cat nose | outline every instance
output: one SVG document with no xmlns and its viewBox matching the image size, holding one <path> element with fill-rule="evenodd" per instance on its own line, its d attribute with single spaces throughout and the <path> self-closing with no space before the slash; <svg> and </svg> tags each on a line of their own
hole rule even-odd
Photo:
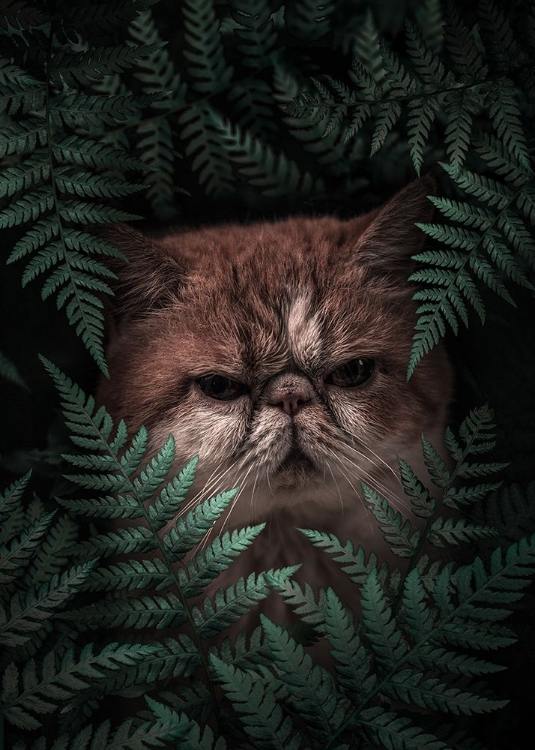
<svg viewBox="0 0 535 750">
<path fill-rule="evenodd" d="M 275 378 L 268 388 L 267 399 L 268 404 L 278 407 L 291 417 L 293 417 L 299 412 L 303 405 L 312 400 L 314 393 L 311 385 L 307 379 L 303 376 L 290 376 L 286 375 Z"/>
</svg>

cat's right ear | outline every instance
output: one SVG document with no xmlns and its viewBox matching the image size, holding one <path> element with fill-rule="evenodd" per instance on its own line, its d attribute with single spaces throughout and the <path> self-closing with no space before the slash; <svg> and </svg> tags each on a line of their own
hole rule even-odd
<svg viewBox="0 0 535 750">
<path fill-rule="evenodd" d="M 170 256 L 157 242 L 128 225 L 120 224 L 92 226 L 89 231 L 115 246 L 125 258 L 110 258 L 107 264 L 111 271 L 117 276 L 116 280 L 110 282 L 114 295 L 109 305 L 111 316 L 116 323 L 120 323 L 123 319 L 143 316 L 152 310 L 164 307 L 177 298 L 186 276 L 186 269 L 178 260 Z"/>
</svg>

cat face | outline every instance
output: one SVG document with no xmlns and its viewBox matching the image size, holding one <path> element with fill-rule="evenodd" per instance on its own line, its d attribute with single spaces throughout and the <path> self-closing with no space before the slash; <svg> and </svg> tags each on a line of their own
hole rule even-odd
<svg viewBox="0 0 535 750">
<path fill-rule="evenodd" d="M 430 204 L 425 197 L 431 186 L 422 181 L 412 184 L 380 210 L 353 220 L 295 218 L 273 223 L 209 228 L 149 239 L 126 227 L 116 227 L 110 237 L 129 257 L 130 263 L 120 274 L 108 354 L 111 379 L 101 383 L 99 396 L 116 418 L 124 418 L 132 431 L 145 423 L 156 449 L 171 432 L 175 436 L 179 464 L 199 453 L 198 489 L 210 494 L 240 484 L 242 504 L 252 518 L 279 507 L 302 503 L 342 503 L 358 494 L 361 479 L 388 494 L 398 454 L 409 458 L 423 431 L 432 439 L 442 432 L 450 391 L 450 370 L 444 351 L 439 347 L 424 359 L 408 383 L 406 375 L 415 319 L 414 288 L 407 283 L 408 257 L 418 251 L 422 236 L 413 223 L 428 220 Z"/>
</svg>

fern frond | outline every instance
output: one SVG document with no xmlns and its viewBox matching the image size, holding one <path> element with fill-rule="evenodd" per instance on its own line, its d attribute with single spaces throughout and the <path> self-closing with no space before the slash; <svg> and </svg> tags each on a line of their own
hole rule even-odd
<svg viewBox="0 0 535 750">
<path fill-rule="evenodd" d="M 371 672 L 371 665 L 366 649 L 362 643 L 351 612 L 348 608 L 343 606 L 340 600 L 330 587 L 326 592 L 325 603 L 325 632 L 327 640 L 331 648 L 331 655 L 335 663 L 335 668 L 339 676 L 338 680 L 343 687 L 345 692 L 354 703 L 359 704 L 367 693 L 373 691 L 377 682 L 377 676 Z"/>
<path fill-rule="evenodd" d="M 184 40 L 185 44 L 184 55 L 190 62 L 188 72 L 192 80 L 192 88 L 201 93 L 213 92 L 228 85 L 233 73 L 232 68 L 227 66 L 218 23 L 214 10 L 213 0 L 185 0 L 182 9 L 185 31 Z"/>
<path fill-rule="evenodd" d="M 282 672 L 281 677 L 292 699 L 292 706 L 306 722 L 316 727 L 320 736 L 327 737 L 338 730 L 344 721 L 350 704 L 337 690 L 331 675 L 325 668 L 313 664 L 311 657 L 305 651 L 302 645 L 298 644 L 289 634 L 262 614 L 261 619 L 267 643 L 272 653 L 274 665 Z"/>
<path fill-rule="evenodd" d="M 180 116 L 178 121 L 182 128 L 180 135 L 182 139 L 186 141 L 185 154 L 192 159 L 191 167 L 198 174 L 199 185 L 203 186 L 207 195 L 221 195 L 232 192 L 233 188 L 232 172 L 228 159 L 225 154 L 219 133 L 220 118 L 211 107 L 206 104 L 191 104 Z"/>
<path fill-rule="evenodd" d="M 151 560 L 147 559 L 138 560 L 134 559 L 127 562 L 120 562 L 108 567 L 95 569 L 86 582 L 84 589 L 88 591 L 119 591 L 125 589 L 132 590 L 140 588 L 150 588 L 156 591 L 172 587 L 173 579 L 167 567 L 162 561 L 155 557 Z"/>
<path fill-rule="evenodd" d="M 220 137 L 227 153 L 250 185 L 260 188 L 262 193 L 267 197 L 279 197 L 283 195 L 308 195 L 315 192 L 321 192 L 323 185 L 321 179 L 316 180 L 308 173 L 302 174 L 295 162 L 289 160 L 283 152 L 276 153 L 271 147 L 252 137 L 249 132 L 242 133 L 239 127 L 221 118 L 217 124 Z"/>
<path fill-rule="evenodd" d="M 195 596 L 201 593 L 204 588 L 222 572 L 228 568 L 234 558 L 238 557 L 243 551 L 249 547 L 261 531 L 265 528 L 265 523 L 228 532 L 215 538 L 205 550 L 199 550 L 187 564 L 185 569 L 179 572 L 179 581 L 182 585 L 186 597 Z"/>
<path fill-rule="evenodd" d="M 254 672 L 246 672 L 239 668 L 226 663 L 212 654 L 210 658 L 212 667 L 226 695 L 239 715 L 245 730 L 256 748 L 271 750 L 298 750 L 302 747 L 303 739 L 300 734 L 294 727 L 290 717 L 285 716 L 272 689 Z"/>
<path fill-rule="evenodd" d="M 414 528 L 408 519 L 404 519 L 401 513 L 393 509 L 385 498 L 362 481 L 362 488 L 364 500 L 378 521 L 381 530 L 392 552 L 400 557 L 412 557 L 419 544 L 421 533 Z"/>
<path fill-rule="evenodd" d="M 24 592 L 16 592 L 10 602 L 10 614 L 4 611 L 1 618 L 0 631 L 0 643 L 10 648 L 19 648 L 30 642 L 36 632 L 40 630 L 50 618 L 54 617 L 57 609 L 64 606 L 66 602 L 82 589 L 95 564 L 93 560 L 71 568 L 60 574 L 56 574 L 50 579 L 38 586 L 31 588 Z"/>
<path fill-rule="evenodd" d="M 272 570 L 258 574 L 252 573 L 246 578 L 241 577 L 236 584 L 232 584 L 225 589 L 216 591 L 214 598 L 205 598 L 201 608 L 195 606 L 191 612 L 201 638 L 206 638 L 215 635 L 228 627 L 251 609 L 253 605 L 267 597 L 272 589 L 290 577 L 300 566 L 294 566 L 276 570 Z"/>
<path fill-rule="evenodd" d="M 20 537 L 12 539 L 9 547 L 3 544 L 0 545 L 0 584 L 4 585 L 10 583 L 24 573 L 25 566 L 29 563 L 31 559 L 42 544 L 43 538 L 50 526 L 55 514 L 53 511 L 52 513 L 44 514 L 23 531 Z"/>
<path fill-rule="evenodd" d="M 82 649 L 78 656 L 73 649 L 68 649 L 58 663 L 53 651 L 47 655 L 40 666 L 31 659 L 21 671 L 12 663 L 4 674 L 2 687 L 4 691 L 3 711 L 7 720 L 16 726 L 31 729 L 38 729 L 42 722 L 36 717 L 49 714 L 64 705 L 65 701 L 78 694 L 97 680 L 104 684 L 111 674 L 125 665 L 140 663 L 148 656 L 157 652 L 160 648 L 151 645 L 111 644 L 105 647 L 96 655 L 93 651 L 91 643 Z"/>
<path fill-rule="evenodd" d="M 187 616 L 184 605 L 172 592 L 161 596 L 133 596 L 122 599 L 106 599 L 100 602 L 63 615 L 64 618 L 83 628 L 114 628 L 119 627 L 139 629 L 150 628 L 178 628 L 186 622 Z"/>
<path fill-rule="evenodd" d="M 380 565 L 376 554 L 371 552 L 367 555 L 363 547 L 359 546 L 355 552 L 352 542 L 348 540 L 343 545 L 336 535 L 309 529 L 299 529 L 313 544 L 327 553 L 333 555 L 333 559 L 340 564 L 341 568 L 350 578 L 353 582 L 359 585 L 363 584 L 371 570 L 378 570 L 381 582 L 385 580 L 388 571 L 385 565 Z"/>
</svg>

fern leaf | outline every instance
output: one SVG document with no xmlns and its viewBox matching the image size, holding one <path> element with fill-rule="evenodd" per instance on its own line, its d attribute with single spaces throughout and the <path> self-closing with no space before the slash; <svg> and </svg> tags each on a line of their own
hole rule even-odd
<svg viewBox="0 0 535 750">
<path fill-rule="evenodd" d="M 49 619 L 55 615 L 55 610 L 61 607 L 82 588 L 85 580 L 89 576 L 94 565 L 94 560 L 78 566 L 74 566 L 61 574 L 56 574 L 46 582 L 25 592 L 18 592 L 10 601 L 10 617 L 5 612 L 0 627 L 0 643 L 9 647 L 19 648 L 28 643 Z"/>
<path fill-rule="evenodd" d="M 93 141 L 74 135 L 68 135 L 54 142 L 53 147 L 54 158 L 61 164 L 69 164 L 74 166 L 93 170 L 102 169 L 115 171 L 134 170 L 142 171 L 146 168 L 143 162 L 117 147 L 100 141 Z"/>
<path fill-rule="evenodd" d="M 201 93 L 211 93 L 228 85 L 233 73 L 233 69 L 226 65 L 220 32 L 214 9 L 212 0 L 185 0 L 182 9 L 184 20 L 185 34 L 184 38 L 185 44 L 184 55 L 191 63 L 188 68 L 188 72 L 192 79 L 192 88 Z"/>
<path fill-rule="evenodd" d="M 338 731 L 345 720 L 350 703 L 337 691 L 332 677 L 328 671 L 322 667 L 313 664 L 311 657 L 306 653 L 302 645 L 298 644 L 289 634 L 262 614 L 261 620 L 267 643 L 273 656 L 274 665 L 282 672 L 281 677 L 292 699 L 292 705 L 301 717 L 307 722 L 315 726 L 320 735 L 327 736 Z"/>
<path fill-rule="evenodd" d="M 47 132 L 46 127 L 41 119 L 31 117 L 1 129 L 3 130 L 0 136 L 0 156 L 1 158 L 15 154 L 21 154 L 27 151 L 34 152 L 37 146 L 45 146 L 47 142 Z"/>
<path fill-rule="evenodd" d="M 374 552 L 369 553 L 368 559 L 366 559 L 366 551 L 360 545 L 355 552 L 353 545 L 349 540 L 342 544 L 336 535 L 309 529 L 299 529 L 313 544 L 333 556 L 334 560 L 341 565 L 342 570 L 347 574 L 354 583 L 360 585 L 365 582 L 370 571 L 375 570 L 379 571 L 380 580 L 384 580 L 387 571 L 384 565 L 380 568 L 378 558 Z"/>
<path fill-rule="evenodd" d="M 122 599 L 108 599 L 80 609 L 74 612 L 68 612 L 62 617 L 75 623 L 77 627 L 86 628 L 115 628 L 119 627 L 140 629 L 147 628 L 178 628 L 186 621 L 187 615 L 183 604 L 172 592 L 162 596 L 133 596 Z"/>
<path fill-rule="evenodd" d="M 148 510 L 149 517 L 156 528 L 160 529 L 169 521 L 177 516 L 182 503 L 193 483 L 195 479 L 195 475 L 198 463 L 198 455 L 187 463 L 181 470 L 162 490 L 158 497 L 149 505 Z"/>
<path fill-rule="evenodd" d="M 391 608 L 387 603 L 385 595 L 375 570 L 371 570 L 362 589 L 362 621 L 365 635 L 371 646 L 379 664 L 387 669 L 396 664 L 407 652 L 407 646 L 399 629 Z"/>
<path fill-rule="evenodd" d="M 179 116 L 179 123 L 182 127 L 181 138 L 188 142 L 185 149 L 185 154 L 192 159 L 192 169 L 198 173 L 199 182 L 204 188 L 207 195 L 221 195 L 232 192 L 233 188 L 232 170 L 221 143 L 221 137 L 218 130 L 220 118 L 210 106 L 206 105 L 192 105 Z"/>
<path fill-rule="evenodd" d="M 227 696 L 238 713 L 246 733 L 254 743 L 255 748 L 270 750 L 298 750 L 302 747 L 303 739 L 295 729 L 289 716 L 285 717 L 274 693 L 268 684 L 264 683 L 258 674 L 252 672 L 248 673 L 237 667 L 226 663 L 212 654 L 210 658 L 212 667 Z"/>
<path fill-rule="evenodd" d="M 356 721 L 365 729 L 366 734 L 374 744 L 378 745 L 387 750 L 448 750 L 448 746 L 433 735 L 412 724 L 409 719 L 393 712 L 387 712 L 384 708 L 374 707 L 363 710 Z"/>
<path fill-rule="evenodd" d="M 398 465 L 404 491 L 411 499 L 412 512 L 418 517 L 427 518 L 433 514 L 436 506 L 436 502 L 429 491 L 418 478 L 408 463 L 402 459 L 398 459 Z"/>
<path fill-rule="evenodd" d="M 270 592 L 278 583 L 282 583 L 296 571 L 299 566 L 295 566 L 276 570 L 256 574 L 252 573 L 246 579 L 242 578 L 224 590 L 217 590 L 213 600 L 206 598 L 203 603 L 203 610 L 197 607 L 192 608 L 193 619 L 198 629 L 200 637 L 204 638 L 213 636 L 225 629 L 249 611 L 253 605 L 267 597 Z"/>
<path fill-rule="evenodd" d="M 326 592 L 325 603 L 325 632 L 327 640 L 331 648 L 331 655 L 334 660 L 339 683 L 343 686 L 345 692 L 354 703 L 360 704 L 366 694 L 373 691 L 376 685 L 377 679 L 376 675 L 371 673 L 371 665 L 354 623 L 353 616 L 350 610 L 342 605 L 340 599 L 330 587 Z"/>
<path fill-rule="evenodd" d="M 292 579 L 286 579 L 275 583 L 273 588 L 285 599 L 287 604 L 292 606 L 302 621 L 311 625 L 319 632 L 324 632 L 324 627 L 325 593 L 322 589 L 316 594 L 313 588 L 307 582 L 302 586 Z"/>
<path fill-rule="evenodd" d="M 385 498 L 362 481 L 361 485 L 365 502 L 379 522 L 379 526 L 392 552 L 400 557 L 412 557 L 419 544 L 421 535 L 419 530 L 413 528 L 409 520 L 403 518 L 400 512 L 394 510 Z"/>
<path fill-rule="evenodd" d="M 262 65 L 272 52 L 277 40 L 277 35 L 271 13 L 271 8 L 267 6 L 260 0 L 231 0 L 231 16 L 238 25 L 234 32 L 240 41 L 237 47 L 241 57 L 241 63 L 247 68 L 257 69 Z"/>
<path fill-rule="evenodd" d="M 525 169 L 532 169 L 524 130 L 522 124 L 519 106 L 515 95 L 513 82 L 505 78 L 498 81 L 491 93 L 492 98 L 489 109 L 490 116 L 497 135 L 504 147 L 513 154 L 518 163 Z"/>
<path fill-rule="evenodd" d="M 85 583 L 84 589 L 88 591 L 119 591 L 125 589 L 131 590 L 141 588 L 150 588 L 158 591 L 168 588 L 173 585 L 173 578 L 165 564 L 157 558 L 151 560 L 138 560 L 134 559 L 127 562 L 120 562 L 108 567 L 95 569 Z"/>
<path fill-rule="evenodd" d="M 295 162 L 289 160 L 283 152 L 275 153 L 271 147 L 252 137 L 249 132 L 242 133 L 239 126 L 220 120 L 217 124 L 221 139 L 230 158 L 238 165 L 240 174 L 244 176 L 249 184 L 259 188 L 266 197 L 279 197 L 283 195 L 308 195 L 314 192 L 320 192 L 323 186 L 321 180 L 315 181 L 309 173 L 302 174 Z"/>
<path fill-rule="evenodd" d="M 48 531 L 46 537 L 33 557 L 25 577 L 25 585 L 29 586 L 43 583 L 64 569 L 69 560 L 72 549 L 77 539 L 78 531 L 76 523 L 66 515 L 61 515 Z"/>
<path fill-rule="evenodd" d="M 432 524 L 428 539 L 433 546 L 443 547 L 449 544 L 458 544 L 464 542 L 468 542 L 480 539 L 495 537 L 498 533 L 490 527 L 481 525 L 472 524 L 464 519 L 455 520 L 450 518 L 437 517 Z"/>
<path fill-rule="evenodd" d="M 24 569 L 41 545 L 44 536 L 48 530 L 56 513 L 52 513 L 44 514 L 23 531 L 19 538 L 14 538 L 9 546 L 4 545 L 0 545 L 0 584 L 8 584 L 24 573 Z"/>
<path fill-rule="evenodd" d="M 100 496 L 99 498 L 78 500 L 64 500 L 59 497 L 58 502 L 66 508 L 74 513 L 78 513 L 84 516 L 109 519 L 125 518 L 142 518 L 143 512 L 139 504 L 135 498 L 122 495 L 119 501 L 115 496 Z"/>
<path fill-rule="evenodd" d="M 20 501 L 23 494 L 27 487 L 31 474 L 31 470 L 23 476 L 16 480 L 6 488 L 7 489 L 0 493 L 0 521 L 5 522 L 14 511 L 20 507 Z"/>
<path fill-rule="evenodd" d="M 77 548 L 77 553 L 84 556 L 88 555 L 95 556 L 107 556 L 130 553 L 137 554 L 153 550 L 157 547 L 157 543 L 151 530 L 142 525 L 130 528 L 120 528 L 115 532 L 109 532 L 105 534 L 97 535 L 87 541 L 80 543 Z"/>
<path fill-rule="evenodd" d="M 188 512 L 184 519 L 178 518 L 174 527 L 161 538 L 174 562 L 180 560 L 207 534 L 238 492 L 238 488 L 228 491 L 222 492 L 198 505 L 192 510 Z"/>
<path fill-rule="evenodd" d="M 179 571 L 179 581 L 183 587 L 185 597 L 195 596 L 201 593 L 204 588 L 222 572 L 228 568 L 232 561 L 251 545 L 254 540 L 266 525 L 260 524 L 255 526 L 235 530 L 230 533 L 226 532 L 222 535 L 215 538 L 205 550 L 199 550 L 193 558 L 188 563 L 185 570 Z"/>
<path fill-rule="evenodd" d="M 77 695 L 82 690 L 98 680 L 104 684 L 110 673 L 119 669 L 124 665 L 140 663 L 143 659 L 160 649 L 152 645 L 110 644 L 102 649 L 100 653 L 94 654 L 92 644 L 84 647 L 77 659 L 73 649 L 68 649 L 57 665 L 54 652 L 50 652 L 39 667 L 32 659 L 27 663 L 21 673 L 13 664 L 4 675 L 4 688 L 9 686 L 3 708 L 6 719 L 16 726 L 34 730 L 41 726 L 41 722 L 35 715 L 47 715 L 64 706 L 67 700 Z"/>
<path fill-rule="evenodd" d="M 408 669 L 401 671 L 387 682 L 387 691 L 391 697 L 409 704 L 415 704 L 423 708 L 457 714 L 468 714 L 489 712 L 505 706 L 509 702 L 505 700 L 494 700 L 473 694 L 455 687 L 449 687 L 436 678 L 425 678 L 420 674 Z"/>
</svg>

